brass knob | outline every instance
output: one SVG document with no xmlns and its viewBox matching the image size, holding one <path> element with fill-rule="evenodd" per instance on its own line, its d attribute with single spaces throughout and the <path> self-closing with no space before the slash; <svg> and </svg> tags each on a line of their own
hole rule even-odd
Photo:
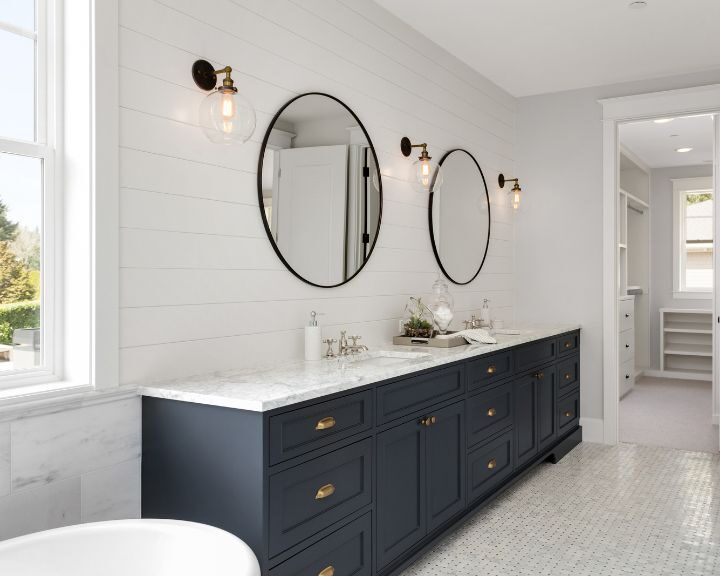
<svg viewBox="0 0 720 576">
<path fill-rule="evenodd" d="M 572 378 L 571 373 L 567 373 L 564 375 L 564 379 L 566 380 L 570 380 Z"/>
<path fill-rule="evenodd" d="M 539 380 L 545 379 L 544 378 L 544 372 L 538 372 L 534 374 L 534 377 Z"/>
<path fill-rule="evenodd" d="M 420 420 L 420 425 L 427 427 L 431 426 L 433 424 L 432 419 L 432 417 L 425 417 Z"/>
<path fill-rule="evenodd" d="M 495 459 L 491 459 L 487 464 L 487 468 L 491 470 L 497 467 L 497 463 Z"/>
<path fill-rule="evenodd" d="M 494 408 L 490 408 L 489 410 L 488 408 L 487 415 L 490 417 L 494 417 L 496 414 L 496 409 Z"/>
<path fill-rule="evenodd" d="M 564 347 L 567 349 L 571 348 L 572 346 L 572 341 L 567 341 L 564 343 Z"/>
<path fill-rule="evenodd" d="M 331 565 L 325 568 L 319 572 L 317 576 L 334 576 L 335 571 L 334 567 Z"/>
<path fill-rule="evenodd" d="M 329 429 L 336 425 L 336 421 L 333 416 L 329 416 L 323 418 L 316 423 L 315 430 L 319 431 Z"/>
<path fill-rule="evenodd" d="M 434 416 L 433 415 L 430 419 L 432 425 L 436 424 L 437 420 L 438 419 Z"/>
<path fill-rule="evenodd" d="M 318 500 L 324 499 L 334 494 L 335 492 L 335 486 L 330 483 L 319 488 L 315 496 L 315 499 Z"/>
<path fill-rule="evenodd" d="M 564 416 L 568 418 L 572 416 L 572 413 L 570 411 L 566 411 L 564 414 Z"/>
<path fill-rule="evenodd" d="M 496 365 L 490 365 L 487 369 L 487 373 L 489 374 L 493 374 L 495 373 L 497 369 Z"/>
</svg>

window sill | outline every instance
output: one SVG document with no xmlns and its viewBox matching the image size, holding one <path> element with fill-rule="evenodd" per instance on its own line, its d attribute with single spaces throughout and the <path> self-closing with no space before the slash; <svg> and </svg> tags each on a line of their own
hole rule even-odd
<svg viewBox="0 0 720 576">
<path fill-rule="evenodd" d="M 698 292 L 685 291 L 681 292 L 673 292 L 673 299 L 688 299 L 711 300 L 714 294 L 711 291 L 707 292 Z"/>
<path fill-rule="evenodd" d="M 97 389 L 90 385 L 79 385 L 68 382 L 52 382 L 30 386 L 0 390 L 0 422 L 23 417 L 34 416 L 78 408 L 135 397 L 138 395 L 137 386 L 123 386 L 104 389 Z"/>
</svg>

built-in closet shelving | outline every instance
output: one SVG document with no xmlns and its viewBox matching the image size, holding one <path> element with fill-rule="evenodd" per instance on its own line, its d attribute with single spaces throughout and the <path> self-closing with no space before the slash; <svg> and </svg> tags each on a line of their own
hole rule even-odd
<svg viewBox="0 0 720 576">
<path fill-rule="evenodd" d="M 710 380 L 712 376 L 712 343 L 713 321 L 712 311 L 705 309 L 690 309 L 660 308 L 661 324 L 660 340 L 661 346 L 661 370 L 674 373 L 678 378 Z"/>
</svg>

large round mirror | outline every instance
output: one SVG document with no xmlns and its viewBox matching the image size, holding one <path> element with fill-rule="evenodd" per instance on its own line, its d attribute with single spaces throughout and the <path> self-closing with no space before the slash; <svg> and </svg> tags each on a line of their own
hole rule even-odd
<svg viewBox="0 0 720 576">
<path fill-rule="evenodd" d="M 440 162 L 444 178 L 441 191 L 430 193 L 429 214 L 431 240 L 436 259 L 446 277 L 456 284 L 468 284 L 478 275 L 484 263 L 488 248 L 490 235 L 490 207 L 489 196 L 484 176 L 475 158 L 468 151 L 457 149 L 445 154 Z"/>
<path fill-rule="evenodd" d="M 382 208 L 382 185 L 376 154 L 368 134 L 358 117 L 342 102 L 331 96 L 319 93 L 309 93 L 296 97 L 282 107 L 270 124 L 261 149 L 258 174 L 259 203 L 266 231 L 277 254 L 290 271 L 305 282 L 320 287 L 337 287 L 352 279 L 363 267 L 373 251 L 380 227 Z"/>
</svg>

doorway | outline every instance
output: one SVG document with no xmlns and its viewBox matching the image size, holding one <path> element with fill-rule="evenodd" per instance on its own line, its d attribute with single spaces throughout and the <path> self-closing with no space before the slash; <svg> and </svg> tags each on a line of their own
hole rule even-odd
<svg viewBox="0 0 720 576">
<path fill-rule="evenodd" d="M 718 113 L 720 109 L 720 85 L 603 100 L 604 132 L 604 423 L 605 443 L 629 442 L 711 452 L 719 451 L 717 365 L 718 321 L 717 309 L 718 257 L 714 247 L 718 229 L 715 176 L 718 166 Z"/>
</svg>

